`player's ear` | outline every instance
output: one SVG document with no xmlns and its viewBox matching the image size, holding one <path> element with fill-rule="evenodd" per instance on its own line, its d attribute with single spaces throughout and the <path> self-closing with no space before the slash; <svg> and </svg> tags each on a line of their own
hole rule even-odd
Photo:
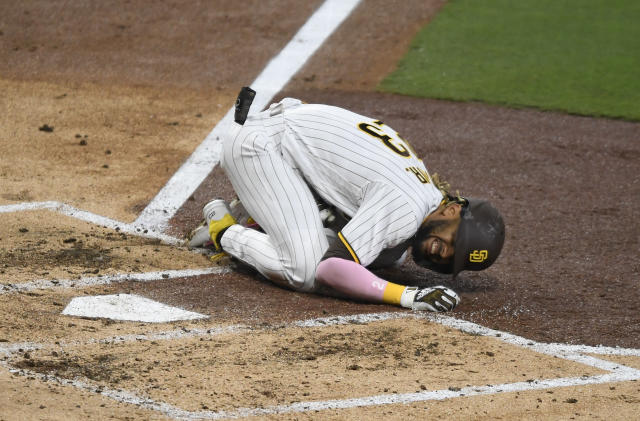
<svg viewBox="0 0 640 421">
<path fill-rule="evenodd" d="M 445 216 L 452 219 L 459 217 L 462 209 L 462 205 L 457 203 L 456 203 L 448 205 L 442 211 L 443 216 Z"/>
</svg>

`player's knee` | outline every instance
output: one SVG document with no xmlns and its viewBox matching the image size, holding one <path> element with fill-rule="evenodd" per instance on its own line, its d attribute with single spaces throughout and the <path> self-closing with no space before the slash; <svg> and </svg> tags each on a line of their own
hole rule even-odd
<svg viewBox="0 0 640 421">
<path fill-rule="evenodd" d="M 307 292 L 312 291 L 315 287 L 315 265 L 312 271 L 311 268 L 303 267 L 297 267 L 289 269 L 285 271 L 285 277 L 290 287 L 297 291 L 303 292 Z"/>
</svg>

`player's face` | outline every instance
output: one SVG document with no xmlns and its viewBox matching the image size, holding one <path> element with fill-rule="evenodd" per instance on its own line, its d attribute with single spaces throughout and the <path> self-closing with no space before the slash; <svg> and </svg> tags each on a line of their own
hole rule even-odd
<svg viewBox="0 0 640 421">
<path fill-rule="evenodd" d="M 459 224 L 459 219 L 457 220 L 443 220 L 427 222 L 425 226 L 427 229 L 422 233 L 427 234 L 418 246 L 420 254 L 425 258 L 436 264 L 448 264 L 452 262 L 455 249 L 455 239 Z"/>
<path fill-rule="evenodd" d="M 438 265 L 447 265 L 452 263 L 455 249 L 455 242 L 456 236 L 460 222 L 460 213 L 461 207 L 457 205 L 453 205 L 444 209 L 439 209 L 428 217 L 423 224 L 419 232 L 413 247 L 413 252 L 414 260 L 418 263 L 425 260 Z"/>
</svg>

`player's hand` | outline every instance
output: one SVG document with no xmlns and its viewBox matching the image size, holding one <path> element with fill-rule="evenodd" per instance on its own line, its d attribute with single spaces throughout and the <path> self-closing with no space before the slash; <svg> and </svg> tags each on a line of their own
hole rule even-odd
<svg viewBox="0 0 640 421">
<path fill-rule="evenodd" d="M 445 312 L 453 310 L 460 302 L 459 296 L 452 289 L 442 286 L 435 286 L 416 289 L 411 306 L 412 310 L 424 310 L 436 312 Z"/>
</svg>

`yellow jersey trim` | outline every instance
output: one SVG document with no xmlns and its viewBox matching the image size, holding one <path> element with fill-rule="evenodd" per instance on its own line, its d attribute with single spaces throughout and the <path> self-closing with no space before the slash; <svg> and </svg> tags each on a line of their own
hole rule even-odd
<svg viewBox="0 0 640 421">
<path fill-rule="evenodd" d="M 356 254 L 350 245 L 344 237 L 341 232 L 338 232 L 338 236 L 351 255 L 353 259 L 356 263 L 360 264 L 360 261 Z"/>
</svg>

